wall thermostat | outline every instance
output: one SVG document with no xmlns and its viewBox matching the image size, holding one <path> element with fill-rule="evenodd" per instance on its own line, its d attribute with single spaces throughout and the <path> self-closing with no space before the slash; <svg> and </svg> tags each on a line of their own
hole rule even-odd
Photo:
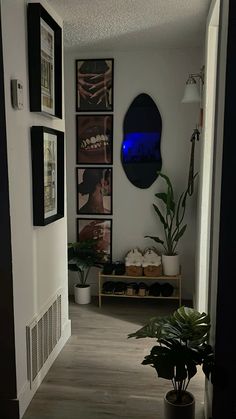
<svg viewBox="0 0 236 419">
<path fill-rule="evenodd" d="M 23 82 L 18 79 L 12 79 L 11 82 L 11 93 L 12 105 L 14 109 L 22 110 L 24 106 L 23 101 Z"/>
</svg>

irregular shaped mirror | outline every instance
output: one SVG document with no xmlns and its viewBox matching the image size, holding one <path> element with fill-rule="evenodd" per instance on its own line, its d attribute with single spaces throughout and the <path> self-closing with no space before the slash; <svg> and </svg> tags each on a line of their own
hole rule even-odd
<svg viewBox="0 0 236 419">
<path fill-rule="evenodd" d="M 162 121 L 160 113 L 156 105 L 150 96 L 146 94 L 139 94 L 131 104 L 124 118 L 123 133 L 123 139 L 121 153 L 121 159 L 124 170 L 131 183 L 137 187 L 142 188 L 149 188 L 158 176 L 157 171 L 160 171 L 162 166 L 162 161 L 160 149 L 160 145 L 162 128 Z"/>
</svg>

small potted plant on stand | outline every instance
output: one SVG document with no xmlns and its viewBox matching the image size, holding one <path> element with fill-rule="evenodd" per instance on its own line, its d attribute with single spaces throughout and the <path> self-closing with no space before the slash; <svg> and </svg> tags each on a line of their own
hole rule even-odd
<svg viewBox="0 0 236 419">
<path fill-rule="evenodd" d="M 166 175 L 159 173 L 159 175 L 166 181 L 167 189 L 165 192 L 157 193 L 154 195 L 161 201 L 162 206 L 153 205 L 163 227 L 164 233 L 164 240 L 158 237 L 149 235 L 144 237 L 153 239 L 157 243 L 162 245 L 165 252 L 162 256 L 163 271 L 164 275 L 170 276 L 179 274 L 180 267 L 179 258 L 176 249 L 179 241 L 185 232 L 187 224 L 183 225 L 184 218 L 188 193 L 188 189 L 182 193 L 176 204 L 174 197 L 173 187 L 170 180 Z M 197 175 L 197 174 L 193 177 L 193 182 Z"/>
<path fill-rule="evenodd" d="M 158 344 L 152 348 L 149 355 L 145 356 L 142 364 L 154 367 L 159 377 L 170 380 L 174 389 L 170 391 L 165 395 L 164 404 L 165 419 L 194 419 L 195 403 L 194 396 L 187 391 L 188 386 L 191 379 L 197 372 L 197 366 L 201 365 L 204 372 L 208 379 L 213 369 L 213 351 L 211 346 L 207 343 L 210 326 L 210 321 L 209 316 L 204 313 L 200 313 L 194 309 L 182 306 L 170 316 L 165 318 L 152 318 L 147 325 L 136 332 L 129 335 L 129 337 L 142 338 L 155 338 Z"/>
<path fill-rule="evenodd" d="M 86 304 L 90 303 L 91 299 L 91 293 L 90 286 L 87 282 L 88 277 L 91 267 L 102 267 L 101 258 L 102 260 L 102 254 L 97 252 L 96 249 L 97 240 L 91 240 L 93 239 L 68 244 L 68 269 L 72 271 L 77 271 L 78 275 L 79 282 L 74 285 L 75 302 L 79 304 Z"/>
</svg>

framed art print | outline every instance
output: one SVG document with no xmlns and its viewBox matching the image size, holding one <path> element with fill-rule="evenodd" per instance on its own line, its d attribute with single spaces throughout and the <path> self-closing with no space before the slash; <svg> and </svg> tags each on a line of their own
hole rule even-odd
<svg viewBox="0 0 236 419">
<path fill-rule="evenodd" d="M 82 168 L 77 168 L 76 171 L 77 197 L 77 214 L 97 215 L 112 214 L 112 168 L 102 167 L 84 167 Z"/>
<path fill-rule="evenodd" d="M 31 130 L 32 167 L 33 195 L 33 222 L 35 226 L 43 226 L 64 217 L 64 133 L 56 130 L 40 126 L 33 126 Z"/>
<path fill-rule="evenodd" d="M 87 59 L 85 60 L 76 60 L 76 111 L 80 112 L 93 111 L 113 111 L 113 89 L 114 59 Z"/>
<path fill-rule="evenodd" d="M 101 254 L 101 258 L 103 263 L 110 262 L 112 259 L 112 219 L 101 219 L 95 218 L 87 219 L 77 218 L 77 240 L 80 241 L 88 240 L 92 239 L 97 240 L 96 248 L 97 252 Z"/>
<path fill-rule="evenodd" d="M 40 3 L 28 3 L 28 44 L 29 66 L 29 80 L 30 102 L 30 111 L 37 112 L 41 112 L 47 115 L 55 117 L 62 118 L 62 32 L 61 28 Z"/>
<path fill-rule="evenodd" d="M 77 164 L 112 164 L 113 160 L 113 115 L 109 115 L 76 115 L 76 136 Z"/>
</svg>

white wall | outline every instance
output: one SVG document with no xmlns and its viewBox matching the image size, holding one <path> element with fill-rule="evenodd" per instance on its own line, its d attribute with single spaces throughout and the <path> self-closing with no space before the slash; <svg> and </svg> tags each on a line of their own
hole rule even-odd
<svg viewBox="0 0 236 419">
<path fill-rule="evenodd" d="M 160 231 L 160 226 L 153 210 L 154 194 L 163 187 L 158 179 L 149 189 L 143 190 L 134 187 L 128 180 L 122 168 L 120 158 L 123 119 L 128 108 L 134 98 L 141 93 L 147 93 L 154 99 L 162 116 L 163 126 L 161 148 L 163 160 L 163 171 L 170 176 L 173 181 L 177 194 L 186 187 L 190 155 L 190 138 L 198 118 L 198 106 L 181 104 L 184 87 L 189 72 L 197 72 L 203 64 L 201 60 L 202 50 L 185 49 L 185 50 L 108 51 L 80 53 L 74 50 L 65 52 L 65 107 L 67 143 L 68 211 L 68 236 L 71 241 L 76 240 L 76 200 L 75 177 L 76 153 L 75 108 L 75 59 L 114 57 L 114 124 L 113 207 L 113 260 L 122 259 L 127 250 L 135 246 L 145 247 L 155 243 L 143 237 L 147 234 L 157 235 Z M 193 289 L 194 278 L 195 241 L 196 193 L 188 205 L 186 220 L 188 224 L 188 229 L 179 247 L 181 257 L 184 279 L 183 283 L 184 297 L 191 298 Z M 96 282 L 95 272 L 90 281 Z"/>
<path fill-rule="evenodd" d="M 15 328 L 17 380 L 17 391 L 20 402 L 21 416 L 32 395 L 27 377 L 26 336 L 26 326 L 42 309 L 51 297 L 56 293 L 60 287 L 63 291 L 62 307 L 63 323 L 63 335 L 58 349 L 70 334 L 70 324 L 68 320 L 67 275 L 66 253 L 67 249 L 67 216 L 45 227 L 33 227 L 32 192 L 31 156 L 30 139 L 30 127 L 34 125 L 42 125 L 64 131 L 64 120 L 53 119 L 29 112 L 29 102 L 27 44 L 26 6 L 27 2 L 23 0 L 8 0 L 2 2 L 1 8 L 3 40 L 3 56 L 4 62 L 6 111 L 8 156 L 12 245 Z M 11 78 L 18 78 L 23 81 L 24 91 L 24 110 L 17 111 L 12 108 L 10 97 L 10 82 Z M 49 7 L 50 14 L 61 24 L 60 20 Z M 48 5 L 44 2 L 45 8 Z"/>
</svg>

